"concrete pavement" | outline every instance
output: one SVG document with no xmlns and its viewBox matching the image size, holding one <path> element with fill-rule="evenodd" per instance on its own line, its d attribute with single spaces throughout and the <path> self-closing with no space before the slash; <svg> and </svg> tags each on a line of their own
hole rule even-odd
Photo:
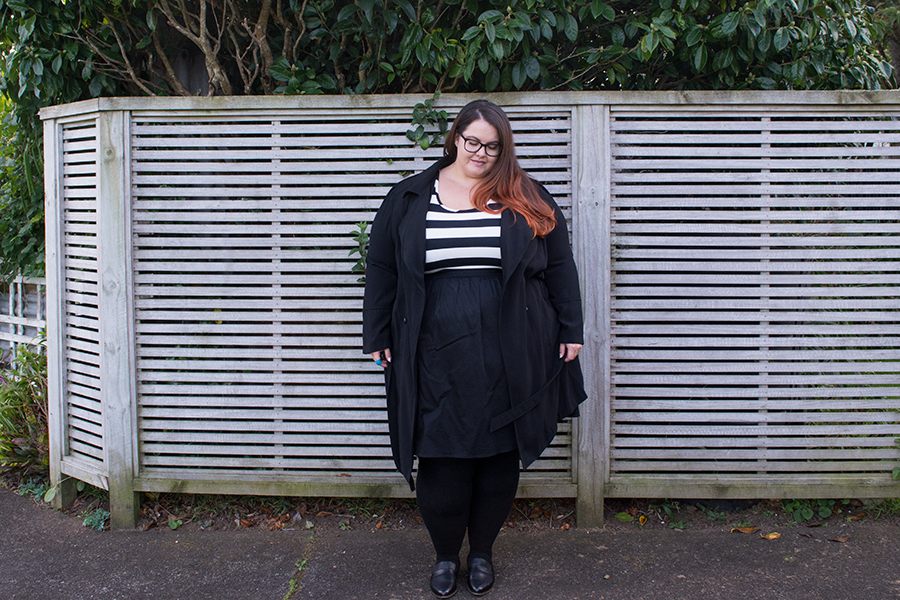
<svg viewBox="0 0 900 600">
<path fill-rule="evenodd" d="M 209 598 L 219 600 L 427 600 L 433 597 L 427 588 L 433 553 L 423 528 L 388 531 L 318 527 L 313 530 L 275 531 L 253 528 L 230 531 L 92 531 L 74 519 L 6 490 L 0 490 L 0 600 L 95 600 L 120 599 L 189 600 Z M 620 600 L 725 599 L 808 600 L 900 600 L 900 527 L 872 523 L 857 523 L 839 534 L 850 538 L 843 543 L 828 541 L 838 530 L 791 528 L 776 540 L 718 530 L 679 531 L 632 528 L 601 530 L 502 531 L 495 548 L 496 586 L 487 598 L 498 600 Z M 462 580 L 457 598 L 470 598 Z"/>
</svg>

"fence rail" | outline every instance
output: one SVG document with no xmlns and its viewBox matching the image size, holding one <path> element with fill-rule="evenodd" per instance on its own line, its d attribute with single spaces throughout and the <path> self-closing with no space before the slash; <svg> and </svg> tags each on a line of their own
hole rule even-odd
<svg viewBox="0 0 900 600">
<path fill-rule="evenodd" d="M 894 92 L 712 93 L 550 93 L 493 95 L 510 114 L 522 164 L 555 195 L 569 220 L 583 288 L 587 328 L 583 362 L 590 399 L 577 420 L 562 423 L 553 444 L 522 480 L 520 495 L 577 497 L 580 523 L 600 523 L 604 497 L 862 497 L 898 495 L 889 473 L 900 461 L 900 312 L 900 94 Z M 390 461 L 381 377 L 360 352 L 361 287 L 351 270 L 354 224 L 370 220 L 389 186 L 439 156 L 439 149 L 421 150 L 404 137 L 416 96 L 386 97 L 105 99 L 45 109 L 50 380 L 54 479 L 68 475 L 110 488 L 115 522 L 132 523 L 139 491 L 398 496 L 410 493 Z M 473 97 L 445 94 L 440 100 L 451 115 Z"/>
</svg>

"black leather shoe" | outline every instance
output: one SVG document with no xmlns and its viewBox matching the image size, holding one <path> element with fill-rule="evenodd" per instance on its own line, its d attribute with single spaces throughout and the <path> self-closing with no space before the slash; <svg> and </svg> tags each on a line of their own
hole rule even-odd
<svg viewBox="0 0 900 600">
<path fill-rule="evenodd" d="M 467 587 L 471 594 L 475 596 L 481 596 L 486 594 L 491 590 L 494 583 L 494 570 L 492 564 L 489 560 L 482 558 L 473 558 L 468 561 L 468 568 Z"/>
<path fill-rule="evenodd" d="M 433 568 L 430 583 L 432 592 L 439 598 L 451 598 L 457 591 L 457 574 L 459 567 L 454 561 L 440 561 L 435 564 Z"/>
</svg>

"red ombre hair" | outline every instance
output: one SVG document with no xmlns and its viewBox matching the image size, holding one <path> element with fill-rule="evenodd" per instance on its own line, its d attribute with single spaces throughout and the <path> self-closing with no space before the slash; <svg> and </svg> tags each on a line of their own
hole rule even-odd
<svg viewBox="0 0 900 600">
<path fill-rule="evenodd" d="M 556 227 L 556 219 L 552 207 L 541 197 L 540 187 L 519 165 L 516 157 L 511 126 L 508 118 L 501 108 L 487 100 L 476 100 L 465 105 L 453 122 L 444 145 L 444 156 L 457 160 L 457 139 L 474 121 L 483 120 L 495 128 L 498 134 L 501 152 L 490 171 L 476 186 L 472 200 L 475 207 L 482 212 L 499 212 L 486 208 L 489 200 L 502 206 L 501 210 L 508 208 L 525 218 L 528 225 L 537 237 L 544 237 Z"/>
</svg>

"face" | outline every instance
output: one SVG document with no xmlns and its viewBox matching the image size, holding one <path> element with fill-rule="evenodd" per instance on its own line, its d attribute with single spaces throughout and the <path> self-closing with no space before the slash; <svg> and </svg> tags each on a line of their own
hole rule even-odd
<svg viewBox="0 0 900 600">
<path fill-rule="evenodd" d="M 482 178 L 488 173 L 496 162 L 498 157 L 488 156 L 487 149 L 483 146 L 475 153 L 470 152 L 465 148 L 466 143 L 464 138 L 474 139 L 483 144 L 499 144 L 499 136 L 497 130 L 485 120 L 475 120 L 456 138 L 457 157 L 456 162 L 467 176 L 474 178 Z"/>
</svg>

